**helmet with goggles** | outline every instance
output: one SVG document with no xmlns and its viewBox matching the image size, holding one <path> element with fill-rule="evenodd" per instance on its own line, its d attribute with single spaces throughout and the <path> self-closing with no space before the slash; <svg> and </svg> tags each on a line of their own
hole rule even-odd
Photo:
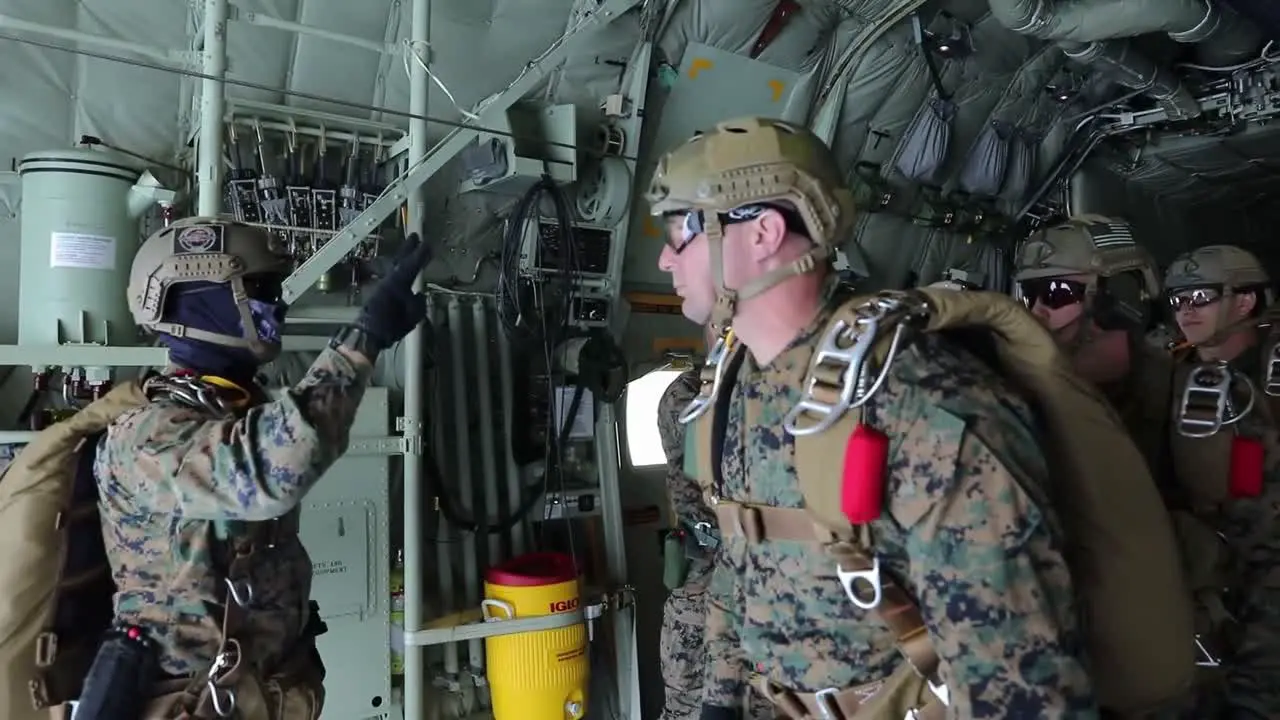
<svg viewBox="0 0 1280 720">
<path fill-rule="evenodd" d="M 1019 248 L 1016 258 L 1015 281 L 1021 285 L 1060 279 L 1069 276 L 1111 277 L 1122 273 L 1135 272 L 1141 276 L 1145 289 L 1152 298 L 1158 297 L 1159 287 L 1154 260 L 1148 252 L 1135 242 L 1131 226 L 1123 221 L 1097 215 L 1081 215 L 1037 232 Z M 1087 287 L 1089 282 L 1084 280 L 1074 284 Z"/>
<path fill-rule="evenodd" d="M 1187 306 L 1204 306 L 1227 294 L 1261 290 L 1264 297 L 1260 299 L 1269 304 L 1272 300 L 1269 275 L 1255 255 L 1244 249 L 1228 245 L 1212 245 L 1179 255 L 1170 265 L 1165 276 L 1165 291 L 1175 311 Z"/>
<path fill-rule="evenodd" d="M 698 234 L 706 233 L 712 245 L 711 262 L 717 288 L 717 306 L 711 322 L 720 330 L 733 318 L 737 300 L 756 296 L 789 276 L 809 272 L 834 255 L 834 246 L 845 238 L 854 218 L 853 200 L 830 148 L 809 129 L 778 120 L 759 118 L 745 118 L 718 123 L 712 130 L 696 135 L 661 158 L 645 195 L 653 215 L 682 216 L 682 237 L 669 241 L 678 253 Z M 765 274 L 742 288 L 726 289 L 723 280 L 723 226 L 754 219 L 770 209 L 780 213 L 791 229 L 808 237 L 814 244 L 810 251 L 786 267 Z"/>
<path fill-rule="evenodd" d="M 207 217 L 194 217 L 177 221 L 153 234 L 142 244 L 133 261 L 127 293 L 130 310 L 137 324 L 154 332 L 198 340 L 224 346 L 248 349 L 261 362 L 269 361 L 279 353 L 279 342 L 261 339 L 253 318 L 251 302 L 278 304 L 281 296 L 281 284 L 290 268 L 290 257 L 277 237 L 266 230 L 242 223 Z M 244 329 L 241 337 L 216 333 L 165 320 L 165 305 L 170 289 L 178 285 L 198 282 L 228 284 Z"/>
<path fill-rule="evenodd" d="M 1015 260 L 1015 278 L 1021 298 L 1030 307 L 1040 303 L 1051 309 L 1059 309 L 1077 303 L 1083 304 L 1085 316 L 1103 330 L 1144 331 L 1151 315 L 1151 301 L 1159 297 L 1159 283 L 1153 257 L 1136 242 L 1131 226 L 1124 221 L 1099 215 L 1080 215 L 1038 231 L 1019 248 Z M 1075 343 L 1086 343 L 1092 333 L 1088 329 L 1075 335 Z"/>
</svg>

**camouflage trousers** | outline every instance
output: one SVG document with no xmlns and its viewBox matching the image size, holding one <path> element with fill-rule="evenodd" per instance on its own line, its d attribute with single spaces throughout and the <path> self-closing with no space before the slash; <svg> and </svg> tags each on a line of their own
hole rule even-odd
<svg viewBox="0 0 1280 720">
<path fill-rule="evenodd" d="M 707 660 L 705 649 L 706 603 L 705 593 L 706 579 L 691 578 L 685 587 L 672 591 L 664 604 L 664 614 L 660 637 L 660 657 L 665 693 L 665 702 L 659 720 L 698 720 L 701 710 L 702 689 Z M 749 707 L 743 716 L 744 720 L 774 720 L 774 708 L 753 693 L 746 701 Z"/>
</svg>

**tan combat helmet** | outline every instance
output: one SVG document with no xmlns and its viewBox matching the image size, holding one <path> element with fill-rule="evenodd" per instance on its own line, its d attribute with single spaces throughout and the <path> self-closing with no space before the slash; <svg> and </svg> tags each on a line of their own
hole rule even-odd
<svg viewBox="0 0 1280 720">
<path fill-rule="evenodd" d="M 1105 330 L 1123 329 L 1132 332 L 1142 332 L 1151 315 L 1151 302 L 1159 297 L 1160 289 L 1154 257 L 1134 240 L 1131 226 L 1124 220 L 1087 214 L 1070 218 L 1058 224 L 1038 231 L 1019 248 L 1015 261 L 1015 283 L 1075 275 L 1084 276 L 1083 318 L 1090 319 L 1074 337 L 1069 346 L 1076 349 L 1094 340 L 1093 324 Z M 1138 287 L 1103 284 L 1100 295 L 1099 280 L 1129 273 L 1138 275 Z"/>
<path fill-rule="evenodd" d="M 737 300 L 756 296 L 790 276 L 810 272 L 834 255 L 835 245 L 844 238 L 854 219 L 853 199 L 830 149 L 807 128 L 767 118 L 743 118 L 720 123 L 709 132 L 698 134 L 661 158 L 646 194 L 653 215 L 701 210 L 710 248 L 710 259 L 717 290 L 717 304 L 711 320 L 717 332 L 723 332 L 735 314 Z M 770 272 L 735 290 L 725 287 L 723 273 L 723 229 L 719 215 L 747 205 L 774 203 L 796 208 L 815 247 L 788 266 Z"/>
<path fill-rule="evenodd" d="M 289 257 L 282 253 L 279 240 L 268 231 L 245 224 L 208 217 L 194 217 L 180 220 L 153 234 L 143 244 L 133 260 L 128 289 L 128 302 L 136 324 L 158 333 L 190 338 L 220 345 L 247 349 L 263 363 L 273 359 L 279 352 L 278 344 L 265 342 L 259 337 L 249 304 L 244 279 L 255 275 L 285 275 L 289 269 Z M 242 338 L 221 334 L 166 321 L 162 317 L 168 291 L 175 285 L 192 282 L 229 283 L 244 329 Z"/>
<path fill-rule="evenodd" d="M 1235 289 L 1265 287 L 1270 294 L 1270 277 L 1257 258 L 1247 250 L 1232 245 L 1211 245 L 1180 255 L 1170 265 L 1165 276 L 1165 287 L 1167 292 L 1203 287 L 1213 287 L 1219 289 L 1225 294 Z"/>
<path fill-rule="evenodd" d="M 1269 307 L 1274 299 L 1269 276 L 1256 256 L 1240 247 L 1228 245 L 1210 245 L 1178 256 L 1168 267 L 1165 277 L 1165 292 L 1170 295 L 1195 288 L 1212 288 L 1219 291 L 1224 299 L 1236 294 L 1237 290 L 1263 289 L 1260 301 Z M 1232 334 L 1261 321 L 1251 318 L 1229 325 L 1230 304 L 1222 301 L 1218 308 L 1218 330 L 1204 345 L 1214 345 Z"/>
<path fill-rule="evenodd" d="M 1151 299 L 1159 297 L 1160 289 L 1155 262 L 1151 255 L 1134 240 L 1131 226 L 1125 221 L 1097 215 L 1081 215 L 1037 232 L 1019 249 L 1016 259 L 1015 282 L 1072 275 L 1108 277 L 1127 272 L 1135 272 L 1141 275 L 1145 291 Z M 1089 282 L 1089 295 L 1094 295 L 1096 283 Z"/>
</svg>

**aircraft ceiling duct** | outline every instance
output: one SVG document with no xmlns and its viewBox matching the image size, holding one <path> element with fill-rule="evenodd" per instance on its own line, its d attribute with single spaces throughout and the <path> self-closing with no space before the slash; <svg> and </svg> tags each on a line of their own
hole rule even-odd
<svg viewBox="0 0 1280 720">
<path fill-rule="evenodd" d="M 1110 78 L 1123 86 L 1140 91 L 1157 101 L 1171 120 L 1193 118 L 1201 113 L 1200 104 L 1171 69 L 1157 65 L 1153 60 L 1139 52 L 1128 41 L 1116 41 L 1081 43 L 1060 40 L 1059 45 L 1068 58 L 1082 64 L 1094 65 L 1103 68 Z"/>
<path fill-rule="evenodd" d="M 1221 3 L 1207 0 L 990 0 L 991 13 L 1003 25 L 1016 32 L 1047 40 L 1087 43 L 1128 38 L 1162 31 L 1177 43 L 1197 44 L 1201 62 L 1211 65 L 1228 65 L 1255 58 L 1262 36 L 1255 26 Z"/>
<path fill-rule="evenodd" d="M 1199 105 L 1171 69 L 1159 66 L 1130 45 L 1128 38 L 1155 32 L 1164 32 L 1177 42 L 1198 43 L 1202 58 L 1207 64 L 1228 65 L 1252 57 L 1262 39 L 1256 28 L 1232 11 L 1210 0 L 1066 0 L 1060 3 L 1049 0 L 990 0 L 991 13 L 1001 24 L 1018 33 L 1057 42 L 1072 60 L 1100 66 L 1121 85 L 1147 93 L 1164 108 L 1170 119 L 1195 118 L 1200 112 Z"/>
</svg>

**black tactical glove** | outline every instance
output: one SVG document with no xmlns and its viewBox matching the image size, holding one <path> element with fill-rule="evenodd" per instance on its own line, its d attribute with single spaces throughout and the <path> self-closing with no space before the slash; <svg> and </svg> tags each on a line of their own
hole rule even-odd
<svg viewBox="0 0 1280 720">
<path fill-rule="evenodd" d="M 740 709 L 721 707 L 723 706 L 703 705 L 700 715 L 700 720 L 742 720 L 742 712 Z"/>
<path fill-rule="evenodd" d="M 372 358 L 382 351 L 396 344 L 420 324 L 426 322 L 427 304 L 425 295 L 411 291 L 412 283 L 432 258 L 432 250 L 416 233 L 407 237 L 404 245 L 395 258 L 392 268 L 369 294 L 352 328 L 364 336 L 359 346 L 353 348 Z M 431 333 L 429 325 L 423 328 L 424 333 Z"/>
</svg>

